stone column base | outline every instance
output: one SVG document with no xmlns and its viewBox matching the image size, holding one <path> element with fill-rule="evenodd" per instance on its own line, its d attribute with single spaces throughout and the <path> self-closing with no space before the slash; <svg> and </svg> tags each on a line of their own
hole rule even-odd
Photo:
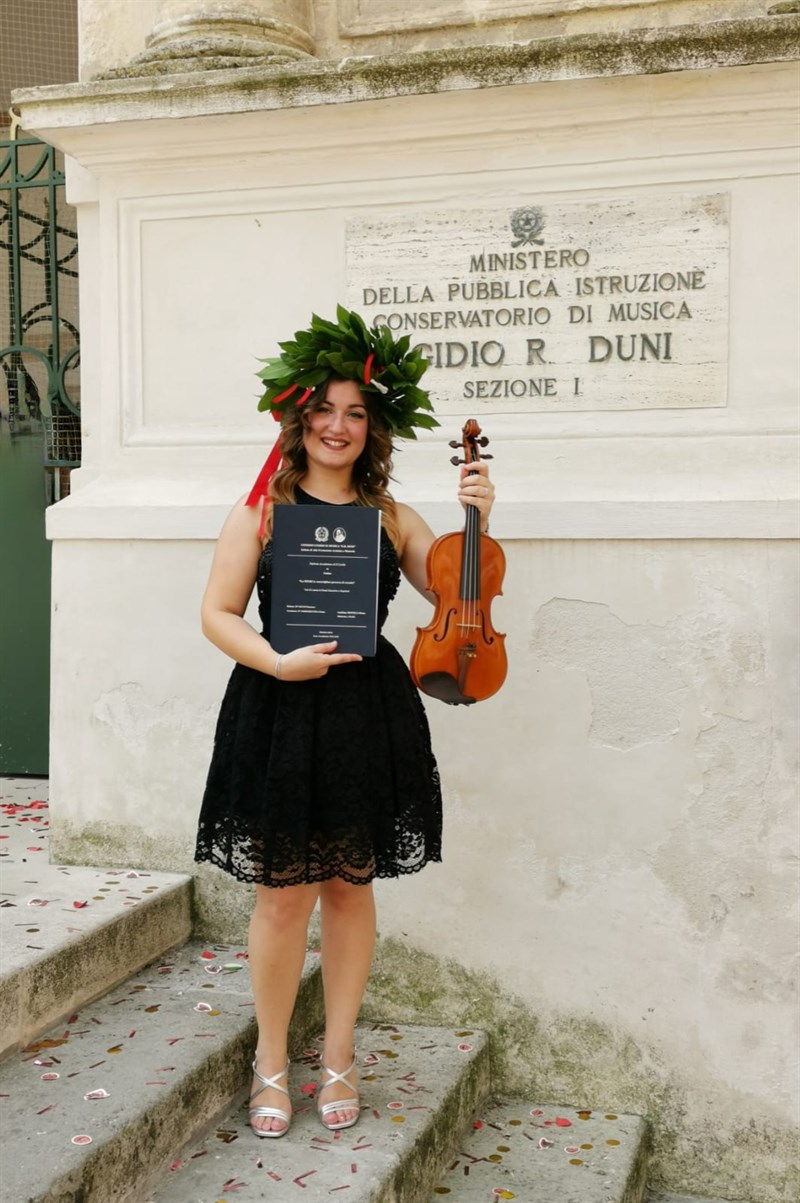
<svg viewBox="0 0 800 1203">
<path fill-rule="evenodd" d="M 176 0 L 163 0 L 158 20 L 147 40 L 147 49 L 132 60 L 128 67 L 110 74 L 151 73 L 203 70 L 307 59 L 315 54 L 315 43 L 310 33 L 301 25 L 261 10 L 264 0 L 251 0 L 216 12 L 209 0 L 199 0 L 195 6 Z M 302 5 L 296 15 L 302 20 Z"/>
</svg>

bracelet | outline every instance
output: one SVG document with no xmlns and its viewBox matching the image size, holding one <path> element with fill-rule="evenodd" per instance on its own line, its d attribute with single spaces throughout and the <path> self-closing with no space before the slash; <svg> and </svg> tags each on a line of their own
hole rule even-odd
<svg viewBox="0 0 800 1203">
<path fill-rule="evenodd" d="M 282 654 L 279 654 L 277 657 L 274 668 L 274 675 L 277 680 L 281 680 L 281 673 L 280 669 L 282 658 Z"/>
</svg>

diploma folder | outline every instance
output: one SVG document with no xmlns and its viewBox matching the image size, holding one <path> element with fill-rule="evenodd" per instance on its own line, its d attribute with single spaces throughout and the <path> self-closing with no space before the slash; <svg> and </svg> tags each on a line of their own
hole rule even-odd
<svg viewBox="0 0 800 1203">
<path fill-rule="evenodd" d="M 273 550 L 270 642 L 275 651 L 284 654 L 301 647 L 337 640 L 337 651 L 372 656 L 376 653 L 379 556 L 381 517 L 379 508 L 359 506 L 276 504 L 273 509 Z"/>
</svg>

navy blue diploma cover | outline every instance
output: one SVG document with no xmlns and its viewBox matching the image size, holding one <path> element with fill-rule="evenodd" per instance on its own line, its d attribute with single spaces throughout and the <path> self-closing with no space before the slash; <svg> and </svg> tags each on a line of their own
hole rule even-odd
<svg viewBox="0 0 800 1203">
<path fill-rule="evenodd" d="M 270 643 L 277 653 L 287 653 L 299 647 L 336 640 L 339 651 L 371 656 L 376 652 L 378 579 L 381 514 L 378 508 L 358 506 L 276 504 L 273 511 L 273 553 Z"/>
</svg>

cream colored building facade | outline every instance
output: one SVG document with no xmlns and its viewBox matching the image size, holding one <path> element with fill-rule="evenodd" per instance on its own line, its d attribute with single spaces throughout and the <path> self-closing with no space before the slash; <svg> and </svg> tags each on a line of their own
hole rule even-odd
<svg viewBox="0 0 800 1203">
<path fill-rule="evenodd" d="M 396 456 L 397 493 L 442 532 L 460 523 L 447 442 L 474 415 L 491 438 L 498 499 L 491 526 L 509 558 L 504 595 L 494 606 L 495 626 L 508 632 L 509 679 L 497 698 L 470 709 L 427 706 L 446 790 L 445 861 L 413 879 L 378 885 L 380 946 L 366 1007 L 376 1017 L 480 1023 L 497 1032 L 499 1084 L 576 1104 L 639 1111 L 652 1120 L 658 1172 L 670 1188 L 769 1203 L 797 1196 L 797 775 L 797 18 L 782 4 L 512 0 L 398 4 L 343 0 L 80 0 L 82 82 L 18 94 L 22 123 L 69 154 L 69 198 L 78 207 L 81 256 L 84 458 L 70 497 L 48 514 L 53 550 L 52 810 L 54 855 L 65 861 L 186 869 L 227 662 L 200 637 L 197 612 L 215 538 L 229 505 L 250 485 L 275 431 L 255 410 L 257 361 L 316 311 L 328 314 L 339 300 L 421 333 L 435 361 L 429 380 L 444 426 Z M 215 939 L 242 938 L 249 892 L 209 869 L 198 874 L 199 924 Z M 426 606 L 406 588 L 387 632 L 406 654 Z"/>
</svg>

